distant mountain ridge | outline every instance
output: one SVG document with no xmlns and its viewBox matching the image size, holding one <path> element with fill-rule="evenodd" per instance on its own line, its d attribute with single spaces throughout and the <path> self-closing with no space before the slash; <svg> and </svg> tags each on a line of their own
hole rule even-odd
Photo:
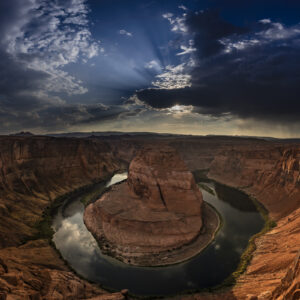
<svg viewBox="0 0 300 300">
<path fill-rule="evenodd" d="M 266 137 L 258 136 L 236 135 L 216 135 L 212 134 L 204 135 L 182 134 L 168 133 L 144 132 L 131 132 L 111 131 L 97 132 L 91 131 L 93 132 L 81 132 L 59 133 L 54 133 L 46 134 L 46 136 L 57 137 L 75 137 L 79 138 L 94 137 L 98 137 L 121 136 L 138 136 L 161 137 L 189 137 L 187 136 L 194 137 L 210 137 L 215 138 L 217 137 L 232 138 L 257 139 L 269 141 L 279 141 L 295 143 L 300 143 L 300 138 L 284 138 Z"/>
<path fill-rule="evenodd" d="M 144 132 L 133 132 L 111 131 L 107 131 L 75 132 L 58 133 L 40 134 L 34 134 L 28 131 L 21 131 L 21 132 L 9 134 L 9 136 L 13 136 L 28 137 L 37 135 L 38 136 L 60 137 L 75 138 L 101 137 L 116 137 L 120 136 L 124 137 L 125 136 L 134 137 L 138 136 L 143 137 L 191 137 L 198 138 L 196 137 L 218 138 L 216 137 L 223 138 L 232 138 L 251 139 L 255 139 L 278 142 L 300 143 L 300 138 L 280 138 L 259 136 L 237 135 L 216 135 L 212 134 L 204 135 L 182 134 L 168 133 Z"/>
<path fill-rule="evenodd" d="M 91 131 L 93 132 L 80 132 L 60 133 L 54 133 L 46 134 L 46 136 L 57 137 L 76 137 L 81 138 L 94 136 L 98 137 L 99 136 L 122 136 L 126 135 L 133 136 L 146 136 L 144 135 L 153 136 L 165 136 L 163 137 L 172 136 L 188 136 L 190 135 L 178 134 L 165 133 L 145 132 L 127 132 L 113 131 L 99 132 L 95 132 Z"/>
<path fill-rule="evenodd" d="M 28 132 L 22 131 L 18 133 L 9 134 L 11 135 L 9 136 L 34 136 L 34 134 L 30 132 L 26 131 Z"/>
</svg>

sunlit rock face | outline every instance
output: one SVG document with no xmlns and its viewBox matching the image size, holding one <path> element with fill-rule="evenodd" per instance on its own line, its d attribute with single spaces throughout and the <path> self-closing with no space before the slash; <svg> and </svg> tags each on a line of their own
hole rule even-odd
<svg viewBox="0 0 300 300">
<path fill-rule="evenodd" d="M 187 168 L 185 164 L 176 151 L 170 147 L 165 147 L 161 149 L 154 149 L 149 147 L 141 150 L 133 160 L 130 165 L 129 171 L 128 184 L 130 191 L 142 198 L 146 205 L 153 210 L 167 211 L 177 213 L 181 213 L 187 215 L 200 215 L 201 210 L 202 198 L 201 191 L 197 188 L 192 174 Z"/>
<path fill-rule="evenodd" d="M 141 149 L 131 163 L 129 169 L 128 181 L 115 186 L 94 203 L 88 206 L 85 212 L 84 220 L 88 228 L 100 243 L 104 250 L 124 261 L 138 257 L 169 250 L 175 249 L 190 242 L 199 235 L 202 225 L 202 195 L 195 182 L 193 176 L 175 150 L 169 147 L 164 147 L 159 149 L 147 148 Z"/>
</svg>

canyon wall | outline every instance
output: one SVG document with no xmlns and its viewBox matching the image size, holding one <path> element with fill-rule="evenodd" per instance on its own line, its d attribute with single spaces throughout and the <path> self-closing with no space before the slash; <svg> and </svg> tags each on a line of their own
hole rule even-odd
<svg viewBox="0 0 300 300">
<path fill-rule="evenodd" d="M 24 138 L 20 137 L 0 137 L 0 249 L 0 290 L 0 299 L 86 299 L 97 296 L 101 299 L 121 299 L 125 298 L 121 293 L 109 294 L 105 291 L 79 278 L 66 266 L 57 253 L 46 240 L 30 241 L 24 244 L 25 241 L 31 239 L 37 232 L 36 225 L 42 218 L 43 212 L 52 202 L 55 198 L 80 187 L 106 178 L 125 165 L 113 155 L 111 146 L 106 142 L 97 140 L 62 139 L 43 137 Z"/>
<path fill-rule="evenodd" d="M 218 294 L 203 294 L 193 295 L 193 299 L 230 299 L 300 299 L 300 193 L 300 146 L 295 144 L 285 145 L 260 141 L 246 144 L 225 144 L 218 149 L 210 163 L 208 177 L 216 180 L 221 183 L 235 187 L 244 191 L 255 198 L 267 208 L 271 218 L 277 222 L 277 226 L 273 229 L 255 240 L 256 249 L 250 264 L 244 274 L 238 278 L 237 284 L 229 291 Z"/>
<path fill-rule="evenodd" d="M 209 177 L 229 185 L 237 187 L 256 197 L 259 201 L 263 203 L 270 213 L 273 219 L 277 220 L 289 214 L 300 206 L 300 147 L 291 145 L 290 147 L 279 145 L 258 145 L 254 147 L 249 146 L 237 146 L 219 152 L 215 157 L 210 166 Z"/>
<path fill-rule="evenodd" d="M 25 241 L 32 238 L 36 232 L 35 224 L 41 220 L 43 211 L 55 198 L 81 186 L 106 178 L 119 169 L 126 167 L 138 149 L 145 145 L 154 145 L 169 144 L 179 151 L 190 170 L 209 169 L 208 176 L 223 183 L 243 189 L 260 201 L 270 212 L 271 217 L 277 222 L 278 226 L 256 240 L 256 250 L 247 271 L 240 277 L 236 286 L 228 291 L 215 294 L 196 294 L 191 297 L 201 299 L 257 299 L 292 299 L 299 299 L 299 245 L 300 212 L 299 167 L 300 145 L 296 143 L 240 138 L 212 137 L 117 137 L 77 139 L 72 138 L 30 137 L 2 137 L 0 139 L 0 249 L 0 299 L 25 299 L 31 295 L 29 299 L 87 299 L 99 294 L 104 297 L 123 298 L 122 294 L 107 295 L 103 290 L 80 279 L 66 267 L 57 254 L 45 240 Z"/>
<path fill-rule="evenodd" d="M 99 139 L 93 140 L 68 139 L 41 137 L 30 138 L 14 137 L 0 138 L 0 247 L 17 245 L 34 234 L 34 224 L 41 219 L 43 210 L 57 197 L 70 191 L 78 187 L 86 185 L 95 181 L 105 179 L 124 165 L 115 156 L 109 143 L 100 141 Z"/>
</svg>

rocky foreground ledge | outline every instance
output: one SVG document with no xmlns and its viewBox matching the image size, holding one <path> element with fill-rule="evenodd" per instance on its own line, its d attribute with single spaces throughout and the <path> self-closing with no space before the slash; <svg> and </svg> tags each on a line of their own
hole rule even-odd
<svg viewBox="0 0 300 300">
<path fill-rule="evenodd" d="M 199 253 L 212 240 L 220 222 L 217 213 L 209 206 L 203 203 L 202 195 L 194 180 L 193 175 L 187 168 L 177 152 L 172 147 L 154 148 L 147 147 L 140 150 L 130 164 L 128 181 L 115 186 L 94 203 L 87 207 L 84 216 L 84 220 L 87 227 L 97 240 L 103 252 L 128 264 L 148 266 L 165 265 L 179 262 L 187 259 Z"/>
</svg>

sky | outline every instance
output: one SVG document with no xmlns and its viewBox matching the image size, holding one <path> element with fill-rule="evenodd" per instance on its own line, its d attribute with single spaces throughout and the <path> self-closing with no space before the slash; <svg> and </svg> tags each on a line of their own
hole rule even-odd
<svg viewBox="0 0 300 300">
<path fill-rule="evenodd" d="M 267 136 L 291 138 L 300 136 L 300 1 L 291 0 L 118 0 L 0 0 L 0 135 L 22 131 L 30 131 L 37 134 L 80 131 L 144 131 L 202 135 L 206 134 Z"/>
</svg>

